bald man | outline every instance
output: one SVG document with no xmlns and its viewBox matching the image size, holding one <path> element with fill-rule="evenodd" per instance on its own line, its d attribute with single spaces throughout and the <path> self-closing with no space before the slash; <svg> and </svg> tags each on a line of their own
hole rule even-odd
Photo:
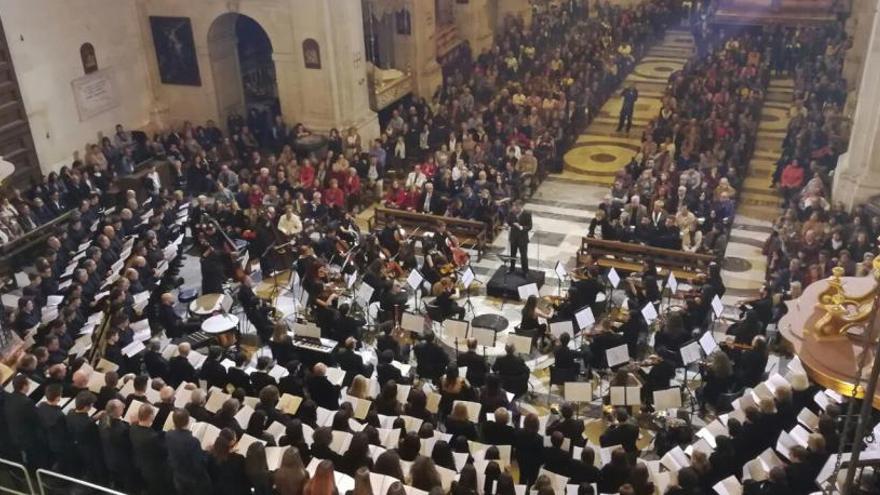
<svg viewBox="0 0 880 495">
<path fill-rule="evenodd" d="M 168 416 L 172 414 L 175 408 L 174 405 L 176 390 L 170 386 L 165 385 L 160 390 L 160 401 L 154 404 L 156 409 L 155 416 L 152 426 L 154 430 L 162 432 Z"/>
<path fill-rule="evenodd" d="M 122 489 L 130 493 L 135 491 L 134 482 L 134 467 L 131 461 L 132 452 L 128 422 L 123 421 L 124 405 L 122 401 L 113 398 L 105 405 L 106 420 L 101 422 L 99 426 L 99 434 L 108 474 L 117 489 Z"/>
<path fill-rule="evenodd" d="M 167 468 L 167 456 L 162 434 L 152 429 L 155 412 L 154 407 L 148 403 L 143 403 L 136 412 L 136 419 L 130 427 L 129 433 L 132 449 L 132 461 L 137 472 L 144 481 L 149 495 L 162 495 L 173 492 L 170 476 L 170 472 Z"/>
<path fill-rule="evenodd" d="M 200 329 L 200 323 L 193 321 L 185 321 L 175 312 L 174 307 L 175 297 L 170 293 L 163 293 L 160 299 L 160 303 L 158 313 L 158 321 L 165 330 L 166 335 L 170 338 L 178 338 Z"/>
<path fill-rule="evenodd" d="M 169 360 L 169 364 L 168 383 L 175 388 L 184 382 L 197 383 L 197 377 L 196 370 L 190 362 L 188 357 L 191 351 L 189 342 L 183 342 L 178 345 L 178 355 Z"/>
</svg>

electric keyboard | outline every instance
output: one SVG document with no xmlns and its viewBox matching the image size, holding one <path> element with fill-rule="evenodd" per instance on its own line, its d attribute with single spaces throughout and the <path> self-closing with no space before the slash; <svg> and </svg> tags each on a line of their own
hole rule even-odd
<svg viewBox="0 0 880 495">
<path fill-rule="evenodd" d="M 176 339 L 172 339 L 172 344 L 177 345 L 183 342 L 188 342 L 193 350 L 205 347 L 216 341 L 215 336 L 200 330 Z"/>
<path fill-rule="evenodd" d="M 298 337 L 294 336 L 292 340 L 293 346 L 302 349 L 326 354 L 330 354 L 337 346 L 338 342 L 334 340 L 323 338 L 318 339 L 307 337 Z"/>
</svg>

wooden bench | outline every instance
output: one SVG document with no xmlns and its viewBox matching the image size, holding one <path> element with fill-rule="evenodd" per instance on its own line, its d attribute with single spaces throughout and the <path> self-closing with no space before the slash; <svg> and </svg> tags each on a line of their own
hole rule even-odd
<svg viewBox="0 0 880 495">
<path fill-rule="evenodd" d="M 447 230 L 459 240 L 461 247 L 477 250 L 479 261 L 484 253 L 487 245 L 494 237 L 495 232 L 487 223 L 479 221 L 400 210 L 377 206 L 374 211 L 373 217 L 367 221 L 370 230 L 381 229 L 393 221 L 397 221 L 400 226 L 409 229 L 435 230 L 437 224 L 442 221 L 446 224 Z"/>
<path fill-rule="evenodd" d="M 605 240 L 587 237 L 583 237 L 581 247 L 578 253 L 578 266 L 586 265 L 590 256 L 600 266 L 626 272 L 638 272 L 643 270 L 646 261 L 652 260 L 660 270 L 662 276 L 667 277 L 670 270 L 678 280 L 692 282 L 698 275 L 706 273 L 709 264 L 718 259 L 713 255 L 687 252 L 682 250 L 675 250 L 625 242 Z"/>
</svg>

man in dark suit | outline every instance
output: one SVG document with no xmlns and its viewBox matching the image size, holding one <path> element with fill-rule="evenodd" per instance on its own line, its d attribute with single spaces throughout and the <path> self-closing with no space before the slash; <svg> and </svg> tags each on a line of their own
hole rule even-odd
<svg viewBox="0 0 880 495">
<path fill-rule="evenodd" d="M 600 446 L 605 447 L 616 445 L 621 445 L 629 456 L 637 455 L 638 451 L 636 444 L 639 434 L 639 427 L 629 422 L 629 415 L 625 408 L 617 408 L 614 412 L 616 423 L 608 428 L 600 437 Z"/>
<path fill-rule="evenodd" d="M 161 345 L 159 341 L 155 339 L 148 341 L 146 348 L 143 360 L 147 371 L 151 377 L 159 377 L 165 379 L 167 382 L 169 375 L 169 361 L 161 354 Z"/>
<path fill-rule="evenodd" d="M 572 381 L 576 381 L 581 369 L 578 359 L 584 359 L 584 363 L 590 361 L 584 358 L 583 351 L 576 351 L 569 348 L 569 343 L 571 339 L 570 335 L 566 332 L 559 336 L 559 343 L 554 351 L 554 364 L 556 373 L 563 377 L 565 382 Z"/>
<path fill-rule="evenodd" d="M 67 459 L 69 440 L 67 433 L 64 413 L 61 404 L 61 400 L 63 388 L 61 384 L 54 383 L 46 386 L 44 395 L 46 400 L 37 405 L 36 412 L 40 426 L 45 433 L 50 460 L 48 464 L 51 468 L 62 472 L 67 470 L 68 463 Z"/>
<path fill-rule="evenodd" d="M 136 491 L 134 471 L 134 467 L 131 461 L 132 448 L 128 423 L 122 420 L 124 412 L 124 405 L 122 401 L 117 399 L 111 399 L 106 406 L 107 417 L 103 419 L 98 430 L 110 480 L 116 489 L 131 493 Z"/>
<path fill-rule="evenodd" d="M 515 347 L 511 344 L 505 344 L 505 355 L 497 357 L 491 369 L 500 376 L 510 376 L 519 375 L 525 373 L 529 373 L 529 369 L 522 358 L 515 353 Z"/>
<path fill-rule="evenodd" d="M 484 443 L 491 445 L 512 445 L 515 437 L 515 431 L 514 427 L 508 424 L 510 419 L 508 410 L 500 406 L 494 413 L 494 421 L 486 421 L 482 428 L 482 438 Z"/>
<path fill-rule="evenodd" d="M 509 237 L 511 263 L 508 273 L 512 273 L 515 270 L 517 253 L 519 253 L 521 262 L 523 276 L 527 276 L 529 272 L 528 263 L 528 254 L 529 232 L 532 228 L 532 216 L 530 212 L 523 210 L 523 204 L 519 201 L 515 201 L 508 216 L 507 224 L 510 228 Z"/>
<path fill-rule="evenodd" d="M 192 391 L 189 403 L 184 406 L 192 418 L 197 422 L 213 423 L 214 418 L 214 414 L 209 411 L 205 408 L 206 400 L 205 392 L 201 389 L 196 389 Z"/>
<path fill-rule="evenodd" d="M 97 425 L 90 415 L 96 399 L 94 394 L 86 390 L 79 393 L 75 398 L 75 410 L 69 413 L 66 418 L 66 426 L 73 444 L 72 456 L 76 457 L 82 471 L 79 475 L 84 474 L 91 482 L 102 483 L 105 479 L 105 467 Z"/>
<path fill-rule="evenodd" d="M 154 409 L 152 405 L 144 403 L 137 412 L 137 420 L 130 426 L 129 433 L 132 449 L 132 460 L 137 472 L 145 483 L 148 495 L 165 495 L 173 491 L 167 461 L 167 455 L 163 434 L 152 429 L 152 424 L 154 420 Z"/>
<path fill-rule="evenodd" d="M 550 435 L 556 432 L 561 433 L 565 438 L 569 438 L 574 446 L 582 446 L 586 443 L 583 437 L 584 426 L 583 421 L 574 418 L 574 409 L 570 403 L 563 403 L 560 407 L 561 418 L 548 425 L 546 433 Z"/>
<path fill-rule="evenodd" d="M 339 391 L 338 387 L 332 384 L 326 376 L 327 366 L 322 363 L 318 363 L 313 366 L 312 376 L 307 379 L 306 388 L 313 401 L 319 406 L 327 409 L 334 410 L 338 409 L 339 405 Z"/>
<path fill-rule="evenodd" d="M 172 418 L 174 425 L 174 429 L 165 434 L 168 456 L 168 465 L 171 469 L 173 483 L 177 493 L 192 495 L 206 495 L 212 493 L 211 479 L 207 471 L 207 456 L 200 446 L 199 442 L 188 428 L 190 420 L 189 413 L 184 409 L 179 409 L 174 411 Z"/>
<path fill-rule="evenodd" d="M 270 375 L 267 371 L 272 361 L 268 356 L 262 356 L 257 359 L 256 366 L 256 371 L 254 371 L 250 374 L 251 386 L 252 390 L 256 393 L 259 393 L 265 386 L 272 385 L 277 385 L 275 378 Z"/>
<path fill-rule="evenodd" d="M 175 389 L 166 385 L 160 391 L 160 401 L 153 404 L 156 410 L 153 428 L 157 431 L 164 431 L 164 426 L 169 416 L 171 415 L 175 408 L 174 404 L 175 398 Z"/>
<path fill-rule="evenodd" d="M 420 196 L 417 206 L 417 211 L 422 213 L 431 214 L 439 214 L 441 207 L 440 197 L 434 192 L 434 187 L 431 182 L 427 182 L 424 186 L 424 190 Z"/>
<path fill-rule="evenodd" d="M 379 353 L 378 362 L 376 369 L 377 373 L 377 377 L 380 387 L 387 383 L 389 380 L 393 380 L 399 384 L 408 384 L 412 382 L 411 377 L 408 376 L 404 377 L 401 371 L 395 366 L 391 364 L 394 359 L 393 351 L 389 350 L 385 350 Z"/>
<path fill-rule="evenodd" d="M 113 371 L 109 371 L 105 373 L 104 380 L 105 384 L 101 388 L 96 398 L 95 408 L 100 411 L 104 410 L 107 404 L 110 400 L 117 399 L 124 402 L 124 397 L 119 393 L 118 386 L 119 377 L 117 372 Z"/>
<path fill-rule="evenodd" d="M 191 345 L 187 342 L 181 342 L 178 346 L 178 355 L 169 360 L 168 384 L 176 388 L 183 382 L 198 383 L 197 372 L 190 362 L 188 357 L 191 351 Z"/>
<path fill-rule="evenodd" d="M 227 381 L 227 369 L 220 363 L 224 349 L 218 346 L 211 346 L 208 350 L 208 356 L 198 373 L 198 378 L 207 382 L 209 387 L 225 388 Z"/>
<path fill-rule="evenodd" d="M 564 476 L 570 477 L 571 457 L 568 451 L 563 449 L 563 445 L 565 438 L 561 432 L 555 431 L 550 436 L 550 446 L 544 448 L 543 459 L 544 457 L 544 468 L 549 471 Z"/>
<path fill-rule="evenodd" d="M 457 362 L 458 367 L 467 367 L 466 377 L 468 381 L 473 387 L 478 388 L 483 386 L 485 382 L 485 376 L 490 371 L 485 357 L 478 354 L 476 350 L 478 345 L 477 340 L 471 337 L 467 341 L 467 351 L 459 355 Z"/>
<path fill-rule="evenodd" d="M 174 296 L 168 292 L 161 295 L 161 301 L 158 311 L 158 321 L 165 330 L 167 336 L 171 338 L 178 338 L 193 332 L 200 328 L 200 323 L 185 321 L 174 311 Z"/>
<path fill-rule="evenodd" d="M 24 374 L 18 374 L 13 379 L 13 392 L 5 396 L 4 405 L 4 413 L 5 419 L 10 428 L 10 440 L 14 448 L 21 456 L 25 464 L 34 468 L 41 468 L 46 466 L 45 449 L 45 441 L 34 403 L 28 396 L 31 392 L 30 387 L 30 381 Z"/>
<path fill-rule="evenodd" d="M 336 361 L 341 369 L 345 371 L 346 373 L 342 386 L 348 386 L 356 375 L 360 374 L 366 377 L 372 376 L 373 369 L 372 365 L 365 365 L 361 356 L 355 352 L 355 347 L 357 342 L 353 337 L 349 337 L 337 350 L 335 354 Z"/>
<path fill-rule="evenodd" d="M 143 403 L 149 402 L 146 395 L 146 392 L 150 382 L 150 376 L 143 374 L 135 376 L 133 380 L 133 385 L 134 391 L 126 397 L 124 400 L 126 408 L 134 401 L 136 400 Z"/>
<path fill-rule="evenodd" d="M 424 340 L 414 347 L 414 351 L 417 364 L 417 373 L 424 379 L 435 381 L 439 379 L 444 373 L 449 362 L 449 358 L 445 351 L 435 342 L 435 337 L 433 333 L 429 331 L 424 336 Z"/>
</svg>

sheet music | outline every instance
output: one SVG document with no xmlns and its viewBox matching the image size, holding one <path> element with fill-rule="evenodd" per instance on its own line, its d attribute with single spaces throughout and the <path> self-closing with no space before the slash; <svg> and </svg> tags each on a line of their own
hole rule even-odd
<svg viewBox="0 0 880 495">
<path fill-rule="evenodd" d="M 630 361 L 630 358 L 627 345 L 623 344 L 606 350 L 606 360 L 609 368 L 612 368 Z"/>
<path fill-rule="evenodd" d="M 659 411 L 661 410 L 676 409 L 682 407 L 681 393 L 680 389 L 676 387 L 667 389 L 654 391 L 653 394 L 654 408 Z"/>
<path fill-rule="evenodd" d="M 486 328 L 478 327 L 472 327 L 471 332 L 472 336 L 477 340 L 478 345 L 486 346 L 487 347 L 491 347 L 495 345 L 496 333 L 494 330 Z"/>
<path fill-rule="evenodd" d="M 418 290 L 421 284 L 424 280 L 424 278 L 417 268 L 410 271 L 410 272 L 406 280 L 408 285 L 414 290 Z"/>
<path fill-rule="evenodd" d="M 516 353 L 521 354 L 529 354 L 531 350 L 531 345 L 532 341 L 531 337 L 512 334 L 507 334 L 507 343 L 512 344 L 514 348 Z"/>
<path fill-rule="evenodd" d="M 520 300 L 525 301 L 530 295 L 539 296 L 539 291 L 536 283 L 529 283 L 517 287 Z"/>
<path fill-rule="evenodd" d="M 554 270 L 557 276 L 560 281 L 564 280 L 566 278 L 567 272 L 561 261 L 557 261 Z"/>
<path fill-rule="evenodd" d="M 550 332 L 555 338 L 560 338 L 563 333 L 568 333 L 570 337 L 574 334 L 573 330 L 573 326 L 571 320 L 564 320 L 550 323 Z"/>
<path fill-rule="evenodd" d="M 443 324 L 447 337 L 455 339 L 456 338 L 463 341 L 467 338 L 468 334 L 469 322 L 463 320 L 451 319 L 446 319 Z"/>
<path fill-rule="evenodd" d="M 684 364 L 687 365 L 698 361 L 702 358 L 701 352 L 701 348 L 699 342 L 693 342 L 693 341 L 681 347 L 680 352 Z"/>
<path fill-rule="evenodd" d="M 652 302 L 649 302 L 642 308 L 641 313 L 645 320 L 648 324 L 652 323 L 657 318 L 658 314 Z"/>
<path fill-rule="evenodd" d="M 405 311 L 401 313 L 401 328 L 407 331 L 422 334 L 424 330 L 425 324 L 424 316 L 414 313 Z"/>
<path fill-rule="evenodd" d="M 464 270 L 460 272 L 461 280 L 462 284 L 465 289 L 469 288 L 472 283 L 473 283 L 475 279 L 475 275 L 472 269 L 468 265 Z"/>
<path fill-rule="evenodd" d="M 595 318 L 591 308 L 588 305 L 575 313 L 575 318 L 577 322 L 579 330 L 583 330 L 591 326 L 595 323 Z"/>
<path fill-rule="evenodd" d="M 674 275 L 674 273 L 670 270 L 667 280 L 666 286 L 670 289 L 672 295 L 673 294 L 677 292 L 678 285 L 678 282 Z"/>
<path fill-rule="evenodd" d="M 592 384 L 588 382 L 564 382 L 564 397 L 567 402 L 592 402 Z"/>
<path fill-rule="evenodd" d="M 621 280 L 619 275 L 613 266 L 609 270 L 607 277 L 613 288 L 617 288 Z"/>
<path fill-rule="evenodd" d="M 716 293 L 713 299 L 711 305 L 716 318 L 720 317 L 723 312 L 724 308 L 723 303 Z"/>
</svg>

